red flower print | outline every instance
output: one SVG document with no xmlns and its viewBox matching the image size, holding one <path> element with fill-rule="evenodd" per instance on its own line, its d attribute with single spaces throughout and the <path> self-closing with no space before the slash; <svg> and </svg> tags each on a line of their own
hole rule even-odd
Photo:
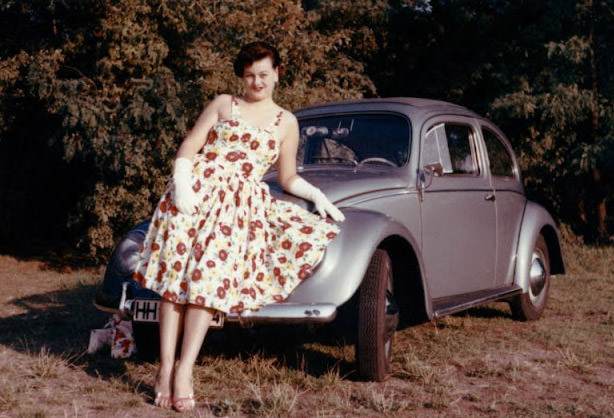
<svg viewBox="0 0 614 418">
<path fill-rule="evenodd" d="M 247 162 L 246 162 L 242 164 L 242 169 L 245 175 L 248 176 L 249 176 L 253 169 L 253 165 L 251 163 Z"/>
<path fill-rule="evenodd" d="M 260 145 L 258 141 L 252 141 L 250 144 L 250 149 L 252 150 L 256 150 L 259 146 Z"/>
<path fill-rule="evenodd" d="M 213 144 L 217 138 L 218 137 L 217 132 L 216 130 L 212 129 L 211 129 L 208 134 L 207 139 L 207 143 L 209 144 Z"/>
<path fill-rule="evenodd" d="M 195 304 L 200 306 L 204 306 L 205 304 L 206 299 L 201 295 L 198 295 L 195 299 Z"/>
<path fill-rule="evenodd" d="M 225 297 L 226 292 L 224 288 L 220 286 L 220 287 L 217 288 L 217 294 L 218 298 L 222 299 L 226 298 Z"/>
<path fill-rule="evenodd" d="M 226 236 L 230 236 L 232 231 L 230 227 L 227 225 L 221 225 L 220 228 L 221 232 Z"/>
<path fill-rule="evenodd" d="M 133 274 L 133 280 L 143 285 L 145 284 L 145 280 L 143 275 L 141 272 L 137 272 Z"/>
<path fill-rule="evenodd" d="M 188 236 L 191 238 L 192 238 L 196 235 L 196 231 L 197 232 L 195 228 L 190 228 L 188 232 Z"/>
<path fill-rule="evenodd" d="M 279 276 L 281 273 L 281 271 L 279 267 L 274 267 L 273 272 L 275 276 Z"/>
<path fill-rule="evenodd" d="M 205 220 L 203 219 L 199 222 L 198 227 L 199 230 L 203 228 L 205 224 Z"/>
<path fill-rule="evenodd" d="M 243 229 L 244 225 L 244 222 L 242 217 L 238 217 L 237 223 L 239 228 L 242 229 Z"/>
<path fill-rule="evenodd" d="M 176 250 L 179 255 L 181 255 L 185 254 L 186 250 L 186 245 L 182 242 L 181 242 L 176 246 Z"/>
<path fill-rule="evenodd" d="M 166 201 L 162 201 L 160 205 L 160 210 L 163 214 L 164 213 L 167 211 L 167 203 Z"/>
<path fill-rule="evenodd" d="M 312 248 L 312 244 L 311 244 L 307 242 L 304 242 L 300 244 L 299 247 L 301 251 L 307 251 Z"/>
<path fill-rule="evenodd" d="M 223 204 L 225 197 L 225 192 L 224 190 L 220 190 L 218 193 L 219 199 L 221 204 L 222 202 Z"/>
<path fill-rule="evenodd" d="M 298 258 L 303 257 L 304 253 L 302 251 L 298 251 L 297 253 L 296 251 L 295 258 Z"/>
<path fill-rule="evenodd" d="M 160 261 L 159 270 L 163 273 L 165 273 L 167 270 L 167 266 L 166 262 L 162 261 L 161 263 Z"/>
<path fill-rule="evenodd" d="M 156 278 L 156 281 L 159 283 L 161 283 L 163 279 L 163 273 L 162 271 L 158 271 Z"/>
<path fill-rule="evenodd" d="M 275 148 L 276 143 L 275 140 L 272 139 L 268 141 L 268 146 L 270 150 L 274 150 Z"/>
<path fill-rule="evenodd" d="M 239 152 L 239 158 L 241 159 L 245 159 L 247 156 L 248 155 L 244 152 L 243 151 Z"/>
<path fill-rule="evenodd" d="M 238 135 L 234 134 L 229 138 L 229 141 L 233 142 L 238 140 L 239 139 Z"/>
<path fill-rule="evenodd" d="M 236 278 L 234 278 L 233 281 L 233 286 L 234 288 L 238 288 L 238 283 Z"/>
<path fill-rule="evenodd" d="M 173 216 L 177 216 L 179 212 L 176 206 L 175 205 L 171 205 L 170 210 L 170 211 L 172 215 Z"/>
<path fill-rule="evenodd" d="M 208 260 L 206 264 L 208 266 L 206 267 L 212 268 L 216 266 L 216 263 L 212 260 Z"/>
<path fill-rule="evenodd" d="M 248 295 L 250 292 L 248 288 L 243 288 L 240 293 L 243 294 Z"/>
<path fill-rule="evenodd" d="M 226 278 L 224 278 L 223 281 L 223 286 L 225 290 L 228 290 L 230 287 L 230 279 Z"/>
<path fill-rule="evenodd" d="M 214 172 L 214 169 L 209 167 L 204 170 L 203 175 L 205 178 L 209 178 Z"/>
<path fill-rule="evenodd" d="M 207 152 L 205 155 L 205 156 L 208 161 L 212 161 L 216 159 L 217 155 L 217 153 L 213 152 Z"/>
<path fill-rule="evenodd" d="M 282 296 L 278 294 L 273 296 L 274 301 L 278 302 L 282 302 L 284 300 L 283 296 Z"/>
<path fill-rule="evenodd" d="M 243 312 L 244 308 L 244 304 L 243 302 L 239 302 L 237 305 L 233 305 L 230 309 L 230 312 L 233 313 L 239 313 Z"/>
<path fill-rule="evenodd" d="M 187 282 L 184 281 L 180 283 L 180 287 L 183 292 L 186 293 L 187 293 L 188 286 Z"/>
<path fill-rule="evenodd" d="M 287 258 L 285 256 L 282 256 L 278 257 L 278 262 L 282 263 L 286 263 L 287 262 Z"/>
<path fill-rule="evenodd" d="M 180 272 L 182 268 L 182 265 L 180 261 L 176 261 L 173 265 L 173 269 L 178 272 Z"/>
<path fill-rule="evenodd" d="M 252 241 L 255 240 L 256 236 L 255 238 L 255 234 L 251 229 L 248 234 L 248 241 Z"/>
<path fill-rule="evenodd" d="M 192 188 L 194 192 L 198 192 L 201 188 L 201 184 L 200 180 L 196 180 L 198 181 L 192 186 Z"/>
<path fill-rule="evenodd" d="M 205 245 L 206 246 L 208 246 L 211 240 L 215 239 L 216 236 L 214 232 L 213 232 L 206 238 Z M 220 227 L 223 228 L 224 228 L 224 226 Z M 228 228 L 227 225 L 226 228 Z M 224 232 L 224 230 L 221 231 Z"/>
<path fill-rule="evenodd" d="M 167 241 L 169 236 L 168 230 L 165 230 L 163 236 L 163 241 Z"/>
<path fill-rule="evenodd" d="M 220 260 L 225 261 L 227 259 L 228 253 L 224 250 L 220 250 L 219 255 Z"/>
<path fill-rule="evenodd" d="M 241 200 L 238 192 L 235 192 L 234 196 L 235 200 L 235 204 L 236 206 L 240 206 L 241 202 Z"/>
<path fill-rule="evenodd" d="M 226 154 L 226 159 L 231 162 L 234 162 L 238 160 L 239 158 L 239 154 L 236 152 L 232 151 Z"/>
<path fill-rule="evenodd" d="M 332 239 L 336 237 L 337 235 L 338 234 L 334 232 L 330 232 L 328 233 L 327 233 L 326 237 L 330 239 Z"/>
<path fill-rule="evenodd" d="M 309 226 L 304 226 L 300 229 L 300 233 L 301 232 L 305 234 L 311 234 L 313 232 L 313 228 Z"/>
<path fill-rule="evenodd" d="M 160 245 L 158 243 L 154 242 L 151 245 L 151 250 L 154 251 L 158 251 L 160 249 Z"/>
<path fill-rule="evenodd" d="M 305 280 L 310 274 L 311 273 L 310 268 L 308 264 L 305 264 L 300 270 L 298 274 L 299 279 L 301 280 Z"/>
<path fill-rule="evenodd" d="M 284 276 L 279 276 L 278 279 L 279 284 L 282 286 L 284 286 L 286 282 L 286 280 Z"/>
<path fill-rule="evenodd" d="M 167 290 L 163 293 L 162 297 L 174 303 L 177 299 L 177 295 L 175 292 L 171 292 Z"/>
<path fill-rule="evenodd" d="M 290 220 L 296 222 L 302 222 L 302 218 L 301 218 L 298 216 L 294 216 L 290 217 Z"/>
<path fill-rule="evenodd" d="M 244 280 L 245 280 L 249 279 L 250 275 L 249 271 L 245 271 L 244 274 Z"/>
<path fill-rule="evenodd" d="M 198 281 L 202 278 L 202 274 L 200 270 L 196 269 L 197 270 L 194 270 L 191 276 L 192 281 Z"/>
<path fill-rule="evenodd" d="M 159 228 L 160 223 L 159 220 L 160 219 L 156 219 L 154 222 L 154 226 L 157 228 Z"/>
<path fill-rule="evenodd" d="M 260 272 L 261 273 L 258 273 L 256 277 L 256 281 L 262 281 L 264 278 L 264 273 Z"/>
<path fill-rule="evenodd" d="M 235 127 L 239 125 L 239 122 L 234 120 L 230 120 L 229 122 L 228 120 L 228 124 L 232 127 Z"/>
<path fill-rule="evenodd" d="M 260 229 L 264 228 L 263 227 L 263 224 L 261 220 L 259 220 L 259 219 L 255 221 L 255 226 Z"/>
<path fill-rule="evenodd" d="M 290 249 L 292 245 L 290 241 L 288 240 L 286 240 L 282 242 L 282 248 L 286 250 Z"/>
<path fill-rule="evenodd" d="M 246 133 L 242 135 L 241 140 L 243 142 L 248 142 L 251 138 L 251 134 L 247 133 Z"/>
</svg>

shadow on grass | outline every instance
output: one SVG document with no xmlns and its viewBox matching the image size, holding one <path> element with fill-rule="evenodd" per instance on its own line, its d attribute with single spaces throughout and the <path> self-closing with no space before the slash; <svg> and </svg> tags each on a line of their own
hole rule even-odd
<svg viewBox="0 0 614 418">
<path fill-rule="evenodd" d="M 78 285 L 73 288 L 29 296 L 11 301 L 12 305 L 22 308 L 26 313 L 0 318 L 0 344 L 31 356 L 37 356 L 42 352 L 71 359 L 71 364 L 82 367 L 89 375 L 106 379 L 120 379 L 133 387 L 140 386 L 143 392 L 153 396 L 153 388 L 131 381 L 126 369 L 126 362 L 139 363 L 156 359 L 137 357 L 124 360 L 111 358 L 109 350 L 105 348 L 93 355 L 86 354 L 91 329 L 102 328 L 108 320 L 108 314 L 96 310 L 92 303 L 98 285 Z M 201 354 L 231 358 L 245 359 L 255 354 L 261 357 L 274 359 L 279 366 L 296 369 L 317 377 L 336 369 L 343 376 L 353 376 L 354 365 L 327 352 L 329 346 L 333 351 L 343 343 L 324 327 L 325 332 L 309 333 L 302 327 L 266 327 L 247 329 L 228 327 L 227 329 L 209 332 Z M 324 348 L 302 347 L 306 343 L 319 343 Z M 152 342 L 157 340 L 157 328 L 152 328 Z"/>
</svg>

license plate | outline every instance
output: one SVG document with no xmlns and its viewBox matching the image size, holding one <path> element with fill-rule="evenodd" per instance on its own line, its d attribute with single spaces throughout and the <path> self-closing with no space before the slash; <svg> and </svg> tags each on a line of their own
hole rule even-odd
<svg viewBox="0 0 614 418">
<path fill-rule="evenodd" d="M 159 322 L 159 312 L 160 300 L 156 299 L 135 299 L 133 306 L 133 321 L 138 322 Z M 222 328 L 224 323 L 224 313 L 220 311 L 215 311 L 209 327 L 212 328 Z"/>
</svg>

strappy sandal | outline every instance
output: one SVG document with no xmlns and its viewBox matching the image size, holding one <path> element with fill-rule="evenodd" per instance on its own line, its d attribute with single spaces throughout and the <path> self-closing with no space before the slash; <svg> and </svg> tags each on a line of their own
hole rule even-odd
<svg viewBox="0 0 614 418">
<path fill-rule="evenodd" d="M 165 409 L 169 409 L 171 408 L 173 404 L 171 395 L 165 395 L 164 396 L 162 392 L 156 392 L 154 400 L 154 405 L 161 408 Z M 159 375 L 160 374 L 156 373 L 155 378 L 154 389 L 157 385 Z"/>
<path fill-rule="evenodd" d="M 157 392 L 154 401 L 154 405 L 163 409 L 170 409 L 173 405 L 171 396 L 169 395 L 163 395 L 162 392 Z"/>
<path fill-rule="evenodd" d="M 172 405 L 174 410 L 181 413 L 190 411 L 194 410 L 196 405 L 193 392 L 186 397 L 172 397 Z"/>
</svg>

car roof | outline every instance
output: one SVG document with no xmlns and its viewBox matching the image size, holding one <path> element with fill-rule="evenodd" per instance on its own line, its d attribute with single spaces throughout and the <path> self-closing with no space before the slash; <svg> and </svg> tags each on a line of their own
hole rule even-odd
<svg viewBox="0 0 614 418">
<path fill-rule="evenodd" d="M 358 99 L 328 102 L 315 104 L 298 109 L 295 113 L 299 116 L 311 116 L 321 112 L 328 113 L 328 112 L 390 110 L 399 110 L 399 108 L 406 108 L 408 113 L 425 115 L 436 112 L 459 114 L 480 118 L 479 115 L 465 107 L 452 103 L 444 101 L 425 98 L 409 97 L 388 97 L 386 98 L 376 98 Z"/>
</svg>

